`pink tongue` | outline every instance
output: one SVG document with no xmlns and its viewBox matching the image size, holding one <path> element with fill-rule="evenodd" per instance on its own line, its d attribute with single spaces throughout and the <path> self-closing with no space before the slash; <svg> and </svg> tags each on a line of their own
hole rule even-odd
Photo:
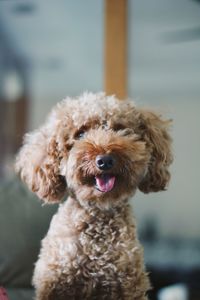
<svg viewBox="0 0 200 300">
<path fill-rule="evenodd" d="M 114 186 L 115 180 L 115 176 L 111 176 L 111 175 L 106 174 L 101 176 L 97 176 L 95 177 L 96 179 L 96 184 L 98 189 L 102 192 L 108 192 L 112 190 Z"/>
</svg>

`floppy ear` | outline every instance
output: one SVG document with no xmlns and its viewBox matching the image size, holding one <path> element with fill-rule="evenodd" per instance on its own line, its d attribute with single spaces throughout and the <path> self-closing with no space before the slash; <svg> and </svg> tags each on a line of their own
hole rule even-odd
<svg viewBox="0 0 200 300">
<path fill-rule="evenodd" d="M 144 177 L 139 185 L 139 189 L 144 193 L 155 192 L 165 190 L 170 178 L 169 167 L 173 160 L 172 155 L 171 148 L 171 144 L 172 140 L 168 132 L 172 120 L 163 120 L 160 115 L 150 111 L 144 110 L 139 110 L 139 124 L 138 129 L 139 133 L 142 138 L 146 143 L 146 147 L 150 154 L 150 159 L 147 171 Z"/>
<path fill-rule="evenodd" d="M 60 175 L 60 171 L 59 169 L 61 158 L 59 154 L 58 147 L 58 143 L 56 142 L 56 138 L 52 134 L 48 128 L 44 126 L 40 129 L 29 134 L 25 134 L 24 143 L 17 157 L 16 162 L 16 170 L 20 175 L 23 181 L 28 185 L 29 189 L 36 193 L 38 196 L 46 202 L 57 202 L 61 200 L 64 195 L 66 191 L 66 184 L 65 177 Z"/>
</svg>

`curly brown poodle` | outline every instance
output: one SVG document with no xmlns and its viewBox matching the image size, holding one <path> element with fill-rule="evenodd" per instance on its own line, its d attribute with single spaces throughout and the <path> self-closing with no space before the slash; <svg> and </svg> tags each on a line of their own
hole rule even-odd
<svg viewBox="0 0 200 300">
<path fill-rule="evenodd" d="M 145 270 L 143 259 L 143 251 L 137 237 L 135 221 L 128 201 L 135 193 L 137 189 L 145 193 L 154 192 L 165 190 L 170 178 L 168 167 L 172 163 L 171 144 L 171 139 L 169 134 L 170 120 L 165 120 L 157 113 L 136 107 L 132 101 L 126 100 L 122 101 L 113 96 L 107 96 L 103 93 L 94 94 L 90 93 L 85 93 L 78 98 L 66 98 L 53 109 L 44 125 L 37 130 L 25 136 L 24 143 L 17 157 L 16 168 L 22 179 L 32 191 L 47 203 L 61 202 L 67 193 L 68 199 L 60 205 L 57 213 L 53 218 L 48 232 L 43 241 L 33 278 L 37 300 L 130 300 L 147 300 L 147 292 L 150 288 L 148 276 Z"/>
</svg>

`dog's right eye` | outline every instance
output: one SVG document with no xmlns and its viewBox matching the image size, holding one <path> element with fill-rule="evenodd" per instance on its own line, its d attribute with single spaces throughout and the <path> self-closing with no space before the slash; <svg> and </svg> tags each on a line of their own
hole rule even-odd
<svg viewBox="0 0 200 300">
<path fill-rule="evenodd" d="M 84 130 L 80 130 L 76 132 L 74 136 L 75 139 L 82 139 L 84 137 L 85 133 L 85 131 Z"/>
<path fill-rule="evenodd" d="M 79 133 L 77 137 L 80 139 L 84 137 L 85 132 L 83 131 L 79 132 Z"/>
</svg>

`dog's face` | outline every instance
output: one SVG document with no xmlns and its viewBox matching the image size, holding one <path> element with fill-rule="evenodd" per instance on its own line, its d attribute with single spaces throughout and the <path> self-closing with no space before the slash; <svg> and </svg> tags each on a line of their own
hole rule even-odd
<svg viewBox="0 0 200 300">
<path fill-rule="evenodd" d="M 122 201 L 135 192 L 137 188 L 145 192 L 164 190 L 169 180 L 168 167 L 172 160 L 170 149 L 171 140 L 167 132 L 169 121 L 163 121 L 157 114 L 147 111 L 137 109 L 131 102 L 118 100 L 113 97 L 107 97 L 103 94 L 85 94 L 77 100 L 66 99 L 53 110 L 47 122 L 42 128 L 26 137 L 24 145 L 19 154 L 17 161 L 17 169 L 21 174 L 22 179 L 27 183 L 30 188 L 46 201 L 58 201 L 63 197 L 67 190 L 83 205 L 106 205 Z"/>
<path fill-rule="evenodd" d="M 76 198 L 82 201 L 93 201 L 97 202 L 118 201 L 125 198 L 135 191 L 147 167 L 149 156 L 145 148 L 145 143 L 140 141 L 138 137 L 125 121 L 121 125 L 117 119 L 112 123 L 112 118 L 108 118 L 103 120 L 97 118 L 91 122 L 90 119 L 75 132 L 73 145 L 61 167 L 62 173 L 66 178 L 69 189 L 75 194 Z"/>
</svg>

